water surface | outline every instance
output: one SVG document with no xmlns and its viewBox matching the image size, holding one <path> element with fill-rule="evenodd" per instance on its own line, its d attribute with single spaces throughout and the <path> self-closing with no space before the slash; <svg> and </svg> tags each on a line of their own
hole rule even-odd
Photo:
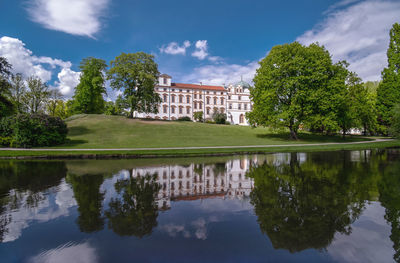
<svg viewBox="0 0 400 263">
<path fill-rule="evenodd" d="M 19 161 L 15 160 L 0 161 L 0 262 L 395 262 L 400 260 L 400 149 L 322 152 L 316 153 L 286 153 L 229 157 L 126 160 Z"/>
</svg>

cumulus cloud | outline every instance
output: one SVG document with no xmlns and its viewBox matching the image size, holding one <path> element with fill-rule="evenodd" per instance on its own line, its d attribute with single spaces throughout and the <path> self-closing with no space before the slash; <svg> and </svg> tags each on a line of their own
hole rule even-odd
<svg viewBox="0 0 400 263">
<path fill-rule="evenodd" d="M 389 42 L 389 30 L 394 23 L 399 21 L 400 5 L 400 1 L 383 1 L 369 0 L 363 1 L 345 0 L 327 10 L 327 18 L 321 23 L 297 38 L 299 42 L 307 45 L 314 42 L 318 42 L 326 47 L 332 55 L 334 60 L 347 60 L 350 64 L 350 70 L 357 72 L 365 81 L 370 80 L 379 80 L 381 71 L 387 64 L 386 52 Z"/>
<path fill-rule="evenodd" d="M 160 52 L 163 53 L 174 55 L 179 55 L 177 54 L 185 55 L 186 53 L 186 49 L 191 46 L 191 45 L 190 41 L 187 40 L 182 43 L 184 44 L 180 46 L 177 42 L 172 42 L 165 46 L 165 45 L 160 48 Z"/>
<path fill-rule="evenodd" d="M 209 55 L 208 52 L 208 45 L 207 40 L 198 40 L 195 44 L 196 49 L 195 50 L 192 54 L 192 56 L 197 58 L 201 60 L 203 60 Z"/>
<path fill-rule="evenodd" d="M 58 79 L 52 87 L 60 89 L 63 95 L 67 96 L 71 96 L 74 88 L 79 81 L 79 77 L 80 73 L 71 70 L 72 63 L 70 62 L 43 56 L 38 57 L 34 55 L 32 51 L 26 48 L 24 43 L 20 39 L 4 36 L 0 38 L 0 56 L 5 57 L 12 66 L 12 73 L 21 73 L 26 78 L 32 75 L 39 77 L 45 82 L 49 82 L 52 78 L 52 72 L 58 68 L 62 68 L 58 75 Z"/>
<path fill-rule="evenodd" d="M 108 0 L 32 0 L 27 9 L 28 12 L 32 21 L 40 24 L 48 29 L 64 32 L 69 34 L 92 37 L 101 29 L 101 19 L 110 1 Z"/>
<path fill-rule="evenodd" d="M 248 82 L 252 82 L 256 71 L 259 66 L 258 61 L 253 61 L 245 65 L 235 64 L 231 64 L 223 63 L 216 65 L 207 65 L 194 68 L 193 72 L 187 75 L 183 79 L 183 81 L 191 83 L 196 83 L 200 82 L 215 85 L 219 85 L 233 83 L 239 81 L 243 76 L 243 80 Z"/>
</svg>

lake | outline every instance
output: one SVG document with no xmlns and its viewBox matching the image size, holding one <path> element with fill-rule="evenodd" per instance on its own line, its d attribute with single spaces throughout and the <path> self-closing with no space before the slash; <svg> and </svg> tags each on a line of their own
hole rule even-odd
<svg viewBox="0 0 400 263">
<path fill-rule="evenodd" d="M 280 153 L 260 155 L 163 159 L 110 160 L 0 160 L 0 262 L 396 262 L 400 261 L 400 149 L 386 149 L 380 150 L 346 151 L 303 153 Z"/>
</svg>

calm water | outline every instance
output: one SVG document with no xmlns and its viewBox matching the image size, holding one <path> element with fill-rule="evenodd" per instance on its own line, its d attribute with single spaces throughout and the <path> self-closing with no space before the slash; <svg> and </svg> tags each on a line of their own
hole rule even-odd
<svg viewBox="0 0 400 263">
<path fill-rule="evenodd" d="M 385 150 L 308 153 L 292 153 L 212 158 L 180 159 L 127 160 L 20 161 L 0 161 L 0 262 L 394 262 L 400 260 L 400 150 Z"/>
</svg>

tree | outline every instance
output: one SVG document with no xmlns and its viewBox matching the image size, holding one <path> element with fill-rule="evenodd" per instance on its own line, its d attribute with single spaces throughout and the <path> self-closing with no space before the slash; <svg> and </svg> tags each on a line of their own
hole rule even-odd
<svg viewBox="0 0 400 263">
<path fill-rule="evenodd" d="M 11 94 L 12 101 L 14 105 L 17 112 L 18 113 L 22 113 L 27 111 L 26 106 L 24 103 L 24 96 L 26 96 L 26 87 L 22 74 L 18 73 L 12 77 Z"/>
<path fill-rule="evenodd" d="M 250 90 L 251 98 L 254 103 L 253 111 L 246 115 L 249 121 L 252 126 L 260 125 L 264 126 L 283 127 L 287 127 L 290 131 L 291 139 L 297 139 L 297 133 L 300 125 L 308 122 L 315 127 L 318 121 L 318 126 L 325 128 L 331 124 L 335 117 L 332 113 L 332 103 L 328 100 L 331 100 L 336 91 L 340 86 L 330 85 L 335 73 L 329 53 L 325 48 L 313 43 L 309 46 L 304 46 L 297 42 L 273 47 L 268 55 L 260 62 L 260 66 L 254 78 L 254 88 Z"/>
<path fill-rule="evenodd" d="M 50 95 L 47 84 L 42 82 L 43 81 L 39 78 L 34 76 L 30 76 L 27 81 L 28 85 L 28 90 L 24 98 L 25 103 L 30 113 L 36 113 L 43 112 L 44 110 L 45 104 L 47 101 Z"/>
<path fill-rule="evenodd" d="M 203 111 L 197 111 L 199 112 L 194 112 L 193 115 L 194 120 L 196 120 L 198 122 L 203 122 Z"/>
<path fill-rule="evenodd" d="M 12 67 L 8 62 L 6 58 L 2 57 L 0 57 L 0 118 L 4 116 L 10 115 L 13 111 L 13 105 L 11 101 L 10 100 L 10 90 L 11 86 L 9 80 L 9 79 L 12 75 L 11 71 Z"/>
<path fill-rule="evenodd" d="M 121 115 L 123 114 L 126 103 L 124 99 L 121 95 L 118 95 L 118 96 L 115 102 L 112 101 L 106 102 L 105 113 L 107 115 Z"/>
<path fill-rule="evenodd" d="M 157 83 L 157 79 L 159 74 L 157 65 L 154 61 L 154 56 L 141 52 L 129 53 L 127 54 L 123 53 L 110 63 L 110 69 L 107 73 L 107 77 L 111 82 L 111 87 L 116 90 L 122 90 L 124 98 L 129 106 L 130 110 L 128 117 L 133 118 L 133 112 L 135 111 L 149 113 L 158 113 L 158 106 L 161 101 L 160 96 L 155 92 L 154 88 Z"/>
<path fill-rule="evenodd" d="M 60 105 L 60 101 L 62 101 L 63 96 L 59 90 L 55 89 L 49 91 L 49 99 L 47 103 L 47 110 L 50 116 L 57 116 L 56 114 L 57 110 L 57 106 Z M 57 117 L 61 117 L 61 118 L 63 117 L 59 116 Z"/>
<path fill-rule="evenodd" d="M 75 89 L 75 93 L 73 97 L 74 102 L 73 109 L 75 113 L 86 113 L 88 114 L 103 113 L 105 105 L 105 102 L 103 96 L 106 92 L 105 83 L 105 73 L 107 66 L 105 60 L 89 57 L 82 60 L 80 64 L 81 75 L 80 78 L 80 82 Z"/>
<path fill-rule="evenodd" d="M 391 134 L 397 137 L 398 138 L 400 138 L 400 104 L 396 104 L 393 110 L 392 124 L 389 130 Z"/>
<path fill-rule="evenodd" d="M 377 91 L 377 99 L 378 121 L 382 128 L 382 132 L 387 135 L 387 131 L 391 124 L 391 118 L 393 109 L 395 104 L 400 103 L 400 23 L 395 23 L 390 31 L 390 40 L 389 47 L 387 51 L 388 65 L 389 66 L 382 71 L 382 81 Z"/>
<path fill-rule="evenodd" d="M 213 119 L 216 124 L 225 124 L 226 122 L 226 118 L 227 118 L 226 114 L 218 111 L 218 109 L 215 109 L 212 116 Z"/>
</svg>

